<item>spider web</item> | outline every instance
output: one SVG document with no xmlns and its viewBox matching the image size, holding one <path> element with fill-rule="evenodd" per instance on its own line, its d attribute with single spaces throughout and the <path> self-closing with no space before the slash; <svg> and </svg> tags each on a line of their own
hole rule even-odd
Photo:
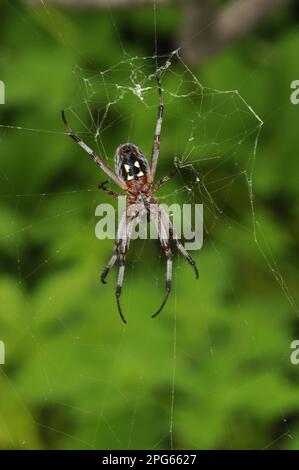
<svg viewBox="0 0 299 470">
<path fill-rule="evenodd" d="M 180 48 L 166 55 L 158 55 L 157 11 L 154 6 L 153 20 L 155 35 L 153 55 L 131 55 L 126 51 L 113 14 L 109 16 L 122 52 L 121 60 L 104 70 L 76 65 L 72 72 L 76 90 L 65 109 L 72 128 L 112 166 L 115 149 L 120 142 L 133 141 L 150 156 L 158 100 L 156 82 L 157 74 L 161 77 L 165 104 L 165 110 L 158 167 L 158 178 L 178 166 L 179 174 L 161 190 L 159 200 L 168 203 L 203 203 L 205 238 L 202 251 L 193 253 L 200 267 L 200 280 L 196 281 L 187 263 L 177 255 L 175 261 L 173 291 L 166 308 L 155 321 L 149 319 L 164 291 L 166 261 L 155 241 L 136 241 L 131 244 L 123 291 L 123 308 L 129 323 L 125 328 L 119 323 L 114 299 L 115 273 L 111 275 L 108 286 L 99 286 L 99 275 L 111 251 L 111 241 L 90 240 L 96 223 L 95 208 L 105 197 L 92 187 L 77 189 L 76 184 L 56 192 L 49 192 L 46 187 L 34 194 L 18 191 L 18 178 L 1 170 L 8 191 L 2 197 L 13 202 L 15 213 L 7 213 L 7 223 L 1 235 L 1 241 L 16 261 L 11 273 L 18 283 L 7 280 L 1 295 L 13 318 L 18 317 L 19 331 L 12 331 L 9 323 L 4 325 L 11 338 L 8 346 L 11 357 L 24 353 L 24 360 L 17 364 L 21 372 L 15 373 L 8 359 L 8 366 L 0 370 L 8 412 L 1 408 L 4 446 L 31 448 L 45 446 L 63 448 L 210 448 L 216 441 L 218 447 L 234 448 L 244 444 L 236 433 L 235 419 L 241 418 L 245 433 L 250 424 L 242 415 L 245 405 L 252 406 L 250 399 L 229 413 L 232 403 L 271 387 L 271 368 L 265 368 L 238 382 L 226 369 L 226 361 L 234 358 L 239 367 L 258 361 L 263 353 L 262 340 L 258 335 L 260 309 L 235 288 L 236 281 L 232 261 L 236 251 L 242 265 L 258 250 L 260 257 L 258 269 L 267 278 L 272 277 L 282 291 L 280 303 L 286 302 L 298 316 L 297 307 L 272 252 L 256 209 L 254 190 L 255 166 L 263 121 L 238 90 L 217 90 L 204 85 L 183 61 Z M 14 138 L 36 139 L 38 143 L 51 136 L 64 142 L 68 138 L 57 127 L 33 128 L 14 123 L 1 125 L 3 142 L 12 131 Z M 258 448 L 285 445 L 294 437 L 281 402 L 277 400 L 276 406 L 281 425 L 271 441 L 254 443 Z M 51 248 L 36 265 L 23 257 L 27 239 L 38 241 L 39 237 L 51 243 Z M 72 152 L 77 152 L 86 167 L 93 164 L 68 141 L 67 151 L 73 161 Z M 239 339 L 231 338 L 225 318 L 229 311 L 233 327 L 238 329 Z M 39 14 L 55 24 L 54 15 L 45 1 Z M 39 222 L 30 222 L 31 207 L 38 207 L 41 214 Z M 11 409 L 21 425 L 16 431 L 9 416 Z M 227 308 L 223 313 L 218 299 L 227 296 Z M 68 264 L 73 265 L 69 280 L 64 282 Z M 36 284 L 37 296 L 31 295 L 30 286 Z M 64 35 L 54 26 L 57 37 Z M 99 182 L 107 178 L 99 173 Z M 86 302 L 87 311 L 81 311 Z M 43 282 L 48 275 L 51 281 Z"/>
</svg>

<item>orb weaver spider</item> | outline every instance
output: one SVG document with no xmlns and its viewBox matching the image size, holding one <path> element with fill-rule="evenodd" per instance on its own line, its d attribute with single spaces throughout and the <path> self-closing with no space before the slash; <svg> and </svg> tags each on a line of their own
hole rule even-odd
<svg viewBox="0 0 299 470">
<path fill-rule="evenodd" d="M 160 139 L 164 110 L 163 94 L 160 80 L 157 76 L 157 81 L 159 100 L 158 113 L 151 156 L 151 167 L 143 153 L 135 144 L 129 143 L 122 144 L 117 148 L 115 156 L 115 172 L 80 138 L 78 134 L 73 131 L 68 124 L 64 111 L 62 111 L 62 118 L 68 134 L 94 161 L 109 177 L 114 183 L 127 193 L 127 205 L 121 217 L 116 236 L 112 255 L 101 275 L 101 280 L 105 285 L 107 276 L 119 257 L 119 268 L 117 286 L 115 292 L 119 314 L 123 322 L 126 323 L 120 304 L 120 300 L 124 276 L 126 255 L 128 250 L 134 223 L 138 216 L 141 220 L 145 215 L 148 222 L 152 221 L 156 228 L 162 248 L 166 256 L 167 263 L 166 278 L 166 291 L 160 307 L 152 317 L 156 317 L 162 310 L 165 305 L 171 290 L 172 274 L 172 261 L 173 255 L 169 243 L 169 238 L 171 237 L 180 253 L 186 258 L 195 271 L 196 278 L 198 278 L 198 271 L 196 263 L 183 246 L 165 210 L 160 206 L 159 202 L 154 196 L 157 190 L 166 182 L 170 180 L 176 171 L 162 178 L 154 185 L 153 184 L 156 172 L 160 147 Z M 124 195 L 106 188 L 108 180 L 97 187 L 112 196 L 117 198 Z"/>
</svg>

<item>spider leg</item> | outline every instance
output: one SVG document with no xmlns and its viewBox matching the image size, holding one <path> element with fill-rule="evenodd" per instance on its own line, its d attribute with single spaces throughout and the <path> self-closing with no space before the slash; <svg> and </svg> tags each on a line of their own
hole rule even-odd
<svg viewBox="0 0 299 470">
<path fill-rule="evenodd" d="M 118 253 L 120 241 L 117 239 L 116 239 L 114 244 L 113 253 L 109 261 L 103 271 L 101 275 L 101 281 L 104 285 L 105 284 L 107 283 L 106 278 L 109 273 L 114 265 L 118 257 Z"/>
<path fill-rule="evenodd" d="M 169 235 L 173 240 L 177 248 L 180 252 L 187 260 L 194 270 L 197 280 L 199 277 L 199 272 L 195 261 L 189 254 L 183 245 L 168 216 L 164 208 L 160 206 L 159 205 L 159 210 L 161 214 L 162 219 L 165 229 Z"/>
<path fill-rule="evenodd" d="M 127 322 L 124 317 L 120 303 L 120 299 L 123 282 L 125 267 L 125 259 L 127 250 L 122 251 L 120 255 L 119 268 L 119 269 L 117 285 L 115 294 L 118 308 L 119 314 L 123 322 L 126 324 Z"/>
<path fill-rule="evenodd" d="M 178 170 L 176 167 L 170 174 L 163 177 L 155 184 L 153 188 L 153 192 L 155 192 L 166 182 L 172 179 L 173 176 L 175 176 Z"/>
<path fill-rule="evenodd" d="M 194 270 L 195 271 L 195 275 L 198 280 L 199 277 L 199 273 L 196 262 L 195 261 L 189 254 L 178 237 L 178 236 L 174 229 L 172 225 L 170 227 L 170 234 L 176 245 L 176 246 L 180 252 L 187 260 Z"/>
<path fill-rule="evenodd" d="M 157 118 L 153 145 L 152 150 L 151 159 L 150 182 L 154 180 L 155 175 L 158 161 L 160 146 L 160 141 L 161 131 L 163 119 L 164 109 L 164 105 L 162 89 L 161 84 L 159 77 L 157 77 L 157 81 L 159 98 L 158 114 Z"/>
<path fill-rule="evenodd" d="M 126 231 L 126 210 L 124 210 L 121 216 L 118 228 L 117 233 L 114 244 L 113 253 L 109 261 L 103 271 L 101 275 L 101 280 L 103 284 L 106 284 L 106 278 L 109 273 L 113 267 L 118 257 L 119 248 L 121 239 L 123 239 L 125 235 Z"/>
<path fill-rule="evenodd" d="M 118 193 L 107 188 L 106 187 L 107 183 L 108 185 L 108 180 L 107 180 L 102 183 L 98 185 L 98 189 L 100 189 L 104 191 L 106 193 L 112 196 L 117 198 L 124 195 Z"/>
<path fill-rule="evenodd" d="M 122 320 L 125 324 L 127 323 L 122 312 L 120 301 L 121 294 L 124 277 L 125 267 L 126 256 L 129 246 L 130 239 L 132 231 L 134 220 L 137 215 L 133 217 L 127 216 L 127 224 L 125 236 L 122 240 L 122 244 L 121 251 L 119 258 L 119 268 L 117 284 L 115 293 L 119 314 Z"/>
<path fill-rule="evenodd" d="M 157 205 L 156 211 L 152 205 L 151 209 L 151 213 L 152 219 L 156 227 L 160 241 L 162 247 L 167 259 L 166 284 L 166 290 L 164 298 L 159 308 L 156 313 L 152 315 L 152 318 L 156 317 L 162 310 L 166 303 L 169 296 L 171 290 L 172 276 L 173 255 L 169 245 L 168 233 L 165 224 L 163 223 L 162 216 L 161 208 Z"/>
<path fill-rule="evenodd" d="M 82 140 L 77 133 L 76 133 L 70 128 L 65 115 L 64 111 L 62 111 L 62 118 L 64 123 L 67 130 L 68 135 L 82 148 L 107 175 L 120 187 L 126 191 L 127 185 L 113 172 L 109 166 L 105 164 L 99 156 L 86 144 Z"/>
<path fill-rule="evenodd" d="M 172 260 L 173 256 L 167 240 L 165 240 L 161 239 L 161 244 L 167 259 L 167 264 L 166 285 L 166 292 L 162 303 L 158 310 L 157 310 L 155 314 L 152 315 L 152 318 L 156 317 L 162 310 L 166 303 L 171 290 L 172 274 L 172 266 L 173 262 Z"/>
</svg>

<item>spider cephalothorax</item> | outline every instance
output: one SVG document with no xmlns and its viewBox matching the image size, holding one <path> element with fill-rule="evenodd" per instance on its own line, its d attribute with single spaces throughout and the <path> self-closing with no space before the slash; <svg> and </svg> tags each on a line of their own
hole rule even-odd
<svg viewBox="0 0 299 470">
<path fill-rule="evenodd" d="M 198 279 L 198 270 L 195 262 L 183 246 L 166 212 L 154 195 L 161 186 L 173 176 L 174 172 L 170 175 L 162 177 L 154 186 L 153 181 L 155 177 L 160 147 L 160 137 L 164 108 L 161 84 L 157 78 L 159 97 L 160 101 L 151 158 L 150 167 L 145 156 L 135 144 L 129 143 L 123 144 L 118 147 L 115 157 L 115 172 L 88 146 L 82 140 L 69 126 L 62 110 L 62 117 L 69 136 L 84 149 L 87 153 L 116 184 L 127 193 L 127 205 L 121 217 L 114 245 L 113 253 L 101 276 L 102 283 L 106 283 L 106 278 L 118 258 L 119 260 L 119 270 L 116 291 L 116 296 L 119 313 L 122 319 L 126 323 L 120 304 L 120 299 L 124 276 L 126 256 L 134 224 L 137 218 L 153 222 L 158 233 L 162 247 L 167 259 L 166 290 L 162 304 L 153 317 L 159 314 L 166 302 L 171 289 L 172 269 L 172 254 L 169 243 L 169 237 L 173 240 L 177 248 L 192 266 Z M 123 195 L 106 188 L 107 181 L 99 185 L 100 189 L 117 198 Z"/>
</svg>

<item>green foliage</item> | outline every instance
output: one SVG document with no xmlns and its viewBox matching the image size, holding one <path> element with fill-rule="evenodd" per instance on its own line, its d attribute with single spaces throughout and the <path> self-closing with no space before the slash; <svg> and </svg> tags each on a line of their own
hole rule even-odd
<svg viewBox="0 0 299 470">
<path fill-rule="evenodd" d="M 164 290 L 165 262 L 157 242 L 132 242 L 124 288 L 123 305 L 129 324 L 124 328 L 117 315 L 114 292 L 117 273 L 113 272 L 106 287 L 101 285 L 98 277 L 111 252 L 112 240 L 96 240 L 94 211 L 98 202 L 111 200 L 96 190 L 96 185 L 106 178 L 65 135 L 59 112 L 65 107 L 74 126 L 85 133 L 90 118 L 84 98 L 91 93 L 85 87 L 92 83 L 94 92 L 88 108 L 101 119 L 108 99 L 99 72 L 114 66 L 127 57 L 153 55 L 153 9 L 112 14 L 26 7 L 10 2 L 1 8 L 6 19 L 1 30 L 1 73 L 7 89 L 6 104 L 0 108 L 1 188 L 0 230 L 2 275 L 0 281 L 0 339 L 6 344 L 6 364 L 0 368 L 0 448 L 103 448 L 170 448 L 204 449 L 225 448 L 298 448 L 298 372 L 289 360 L 291 340 L 296 339 L 298 318 L 292 297 L 298 284 L 295 255 L 298 250 L 298 190 L 297 127 L 299 109 L 289 103 L 290 82 L 296 78 L 299 35 L 281 32 L 275 44 L 256 34 L 193 73 L 208 88 L 238 90 L 264 122 L 257 151 L 254 173 L 255 214 L 252 218 L 247 182 L 244 177 L 253 147 L 256 122 L 235 95 L 227 100 L 215 93 L 199 95 L 202 102 L 170 98 L 180 76 L 182 89 L 190 90 L 192 81 L 178 62 L 165 77 L 167 107 L 163 132 L 159 176 L 172 170 L 174 157 L 190 150 L 190 119 L 196 118 L 198 145 L 203 144 L 198 159 L 211 156 L 216 150 L 226 157 L 222 166 L 213 160 L 185 168 L 161 193 L 168 202 L 186 202 L 186 187 L 191 184 L 191 202 L 204 202 L 209 229 L 202 250 L 195 255 L 201 269 L 200 281 L 195 281 L 191 267 L 176 255 L 173 292 L 163 313 L 153 321 L 150 317 L 161 301 Z M 107 125 L 97 143 L 87 131 L 86 139 L 100 151 L 102 141 L 109 158 L 117 145 L 129 136 L 150 154 L 157 99 L 153 92 L 148 109 L 131 93 L 113 107 L 107 118 Z M 180 15 L 176 7 L 158 11 L 158 43 L 161 48 L 179 26 Z M 119 66 L 107 78 L 123 85 L 129 82 L 129 69 Z M 223 136 L 249 135 L 230 157 L 232 147 Z M 214 202 L 195 186 L 195 174 L 203 176 Z M 234 157 L 243 176 L 231 178 L 236 172 Z M 128 55 L 123 54 L 116 28 Z M 220 182 L 230 180 L 230 192 Z M 258 235 L 255 243 L 253 221 Z M 150 59 L 141 65 L 150 66 Z M 75 110 L 81 121 L 70 111 Z"/>
</svg>

